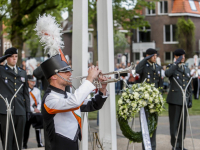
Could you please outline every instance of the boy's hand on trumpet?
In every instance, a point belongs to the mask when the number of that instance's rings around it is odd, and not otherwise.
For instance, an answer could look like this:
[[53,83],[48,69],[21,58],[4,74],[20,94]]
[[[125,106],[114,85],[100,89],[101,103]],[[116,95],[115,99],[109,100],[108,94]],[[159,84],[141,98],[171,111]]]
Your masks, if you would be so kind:
[[108,77],[101,75],[100,74],[98,79],[101,84],[101,88],[99,90],[104,94],[102,95],[106,95],[106,91],[107,83],[101,83],[108,80],[109,79],[111,79],[111,77]]

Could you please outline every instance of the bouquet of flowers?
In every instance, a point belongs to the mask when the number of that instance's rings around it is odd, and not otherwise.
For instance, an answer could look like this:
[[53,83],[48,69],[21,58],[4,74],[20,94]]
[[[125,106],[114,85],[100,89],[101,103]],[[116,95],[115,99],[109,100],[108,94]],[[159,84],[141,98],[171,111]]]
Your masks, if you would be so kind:
[[148,84],[144,82],[145,83],[141,83],[135,84],[130,88],[125,89],[121,97],[118,101],[119,110],[118,112],[118,116],[123,118],[123,119],[127,120],[131,117],[134,117],[136,113],[138,113],[139,112],[141,107],[145,107],[150,110],[148,111],[151,113],[158,113],[158,114],[162,112],[165,101],[162,96],[159,90],[160,89],[155,88],[155,85],[153,84]]

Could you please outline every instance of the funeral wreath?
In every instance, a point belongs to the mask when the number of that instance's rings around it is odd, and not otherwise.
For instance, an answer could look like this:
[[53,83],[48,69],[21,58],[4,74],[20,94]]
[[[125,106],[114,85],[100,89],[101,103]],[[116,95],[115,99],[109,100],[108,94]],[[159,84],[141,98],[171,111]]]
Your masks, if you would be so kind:
[[144,83],[133,84],[133,86],[124,90],[121,97],[118,101],[118,108],[119,106],[118,115],[118,120],[120,128],[124,136],[130,140],[130,141],[137,142],[142,142],[142,132],[134,132],[131,128],[128,123],[129,119],[134,118],[135,114],[137,114],[143,106],[145,109],[145,111],[149,112],[150,115],[147,117],[149,121],[148,122],[148,126],[150,137],[153,133],[157,126],[158,115],[162,112],[164,108],[163,108],[165,101],[162,96],[161,92],[157,88],[156,89],[154,84],[148,84],[144,82]]

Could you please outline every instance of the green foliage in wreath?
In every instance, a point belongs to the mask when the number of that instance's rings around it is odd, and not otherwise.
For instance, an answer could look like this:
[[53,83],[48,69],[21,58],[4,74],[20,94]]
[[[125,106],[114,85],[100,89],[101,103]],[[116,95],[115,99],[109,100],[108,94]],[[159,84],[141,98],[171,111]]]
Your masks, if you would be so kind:
[[130,141],[137,142],[142,142],[142,132],[133,132],[128,123],[129,118],[134,118],[135,114],[139,112],[142,107],[144,107],[146,112],[146,118],[148,118],[148,126],[150,137],[153,133],[157,126],[158,114],[162,112],[165,101],[162,96],[162,95],[159,90],[160,89],[155,88],[155,84],[139,83],[135,84],[130,88],[125,89],[121,97],[118,101],[119,110],[118,111],[118,120],[120,128],[124,136],[130,140]]
[[[119,125],[123,135],[128,139],[131,141],[140,143],[141,141],[142,143],[142,134],[141,130],[140,132],[134,132],[131,128],[128,123],[128,120],[126,120],[123,118],[118,116],[118,119]],[[149,118],[148,126],[150,137],[152,137],[153,133],[157,126],[158,115],[155,113],[151,114],[150,113]]]

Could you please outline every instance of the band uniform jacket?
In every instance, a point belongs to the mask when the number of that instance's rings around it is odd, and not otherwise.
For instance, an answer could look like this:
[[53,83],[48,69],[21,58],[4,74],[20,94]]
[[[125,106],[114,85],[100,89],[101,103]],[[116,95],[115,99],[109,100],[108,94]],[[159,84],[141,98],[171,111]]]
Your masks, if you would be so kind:
[[146,78],[146,83],[155,83],[155,86],[156,88],[163,87],[163,83],[161,77],[161,66],[157,65],[159,64],[154,64],[155,66],[155,70],[153,66],[153,65],[149,63],[146,59],[144,59],[139,62],[139,63],[136,67],[136,74],[137,72],[140,76],[139,82],[142,83]]
[[[38,108],[36,109],[41,110],[41,94],[40,90],[36,87],[32,87],[34,88],[32,89],[29,88],[30,98],[30,108],[31,112],[34,112],[34,108]],[[35,101],[36,99],[36,103]]]
[[[175,64],[170,64],[169,66],[168,64],[166,71],[165,70],[165,75],[169,78],[170,82],[170,86],[169,91],[167,98],[167,103],[179,105],[182,105],[183,103],[183,96],[182,92],[180,88],[174,80],[173,78],[177,79],[176,80],[183,89],[185,90],[186,87],[189,81],[191,76],[190,75],[190,69],[184,65],[184,69]],[[190,100],[192,103],[192,87],[191,82],[188,86],[187,93],[186,91],[186,96],[187,104]]]
[[64,140],[70,141],[74,141],[74,142],[78,140],[78,137],[81,141],[81,112],[88,112],[97,110],[101,109],[107,97],[102,95],[104,94],[100,92],[97,94],[91,99],[86,99],[89,94],[95,89],[95,87],[90,81],[86,80],[79,88],[75,90],[74,94],[63,91],[57,88],[50,85],[47,89],[44,95],[42,102],[42,112],[44,119],[46,127],[46,131],[48,132],[50,143],[54,142],[61,138]]
[[[6,65],[4,66],[0,65],[0,93],[5,99],[6,97],[10,105],[10,102],[13,96],[20,86],[21,86],[22,83],[23,85],[17,94],[14,98],[11,107],[13,109],[12,114],[17,115],[26,115],[27,112],[30,112],[30,102],[29,95],[27,78],[26,73],[24,70],[18,67],[16,67],[18,73],[16,74],[11,68]],[[5,103],[3,99],[0,96],[0,114],[7,114],[7,108]]]
[[43,117],[41,113],[36,113],[34,112],[34,108],[38,108],[36,109],[41,110],[41,93],[39,89],[35,87],[32,89],[29,88],[30,104],[30,109],[32,113],[31,112],[31,117],[30,121],[33,127],[33,128],[38,129],[42,129],[43,127]]

